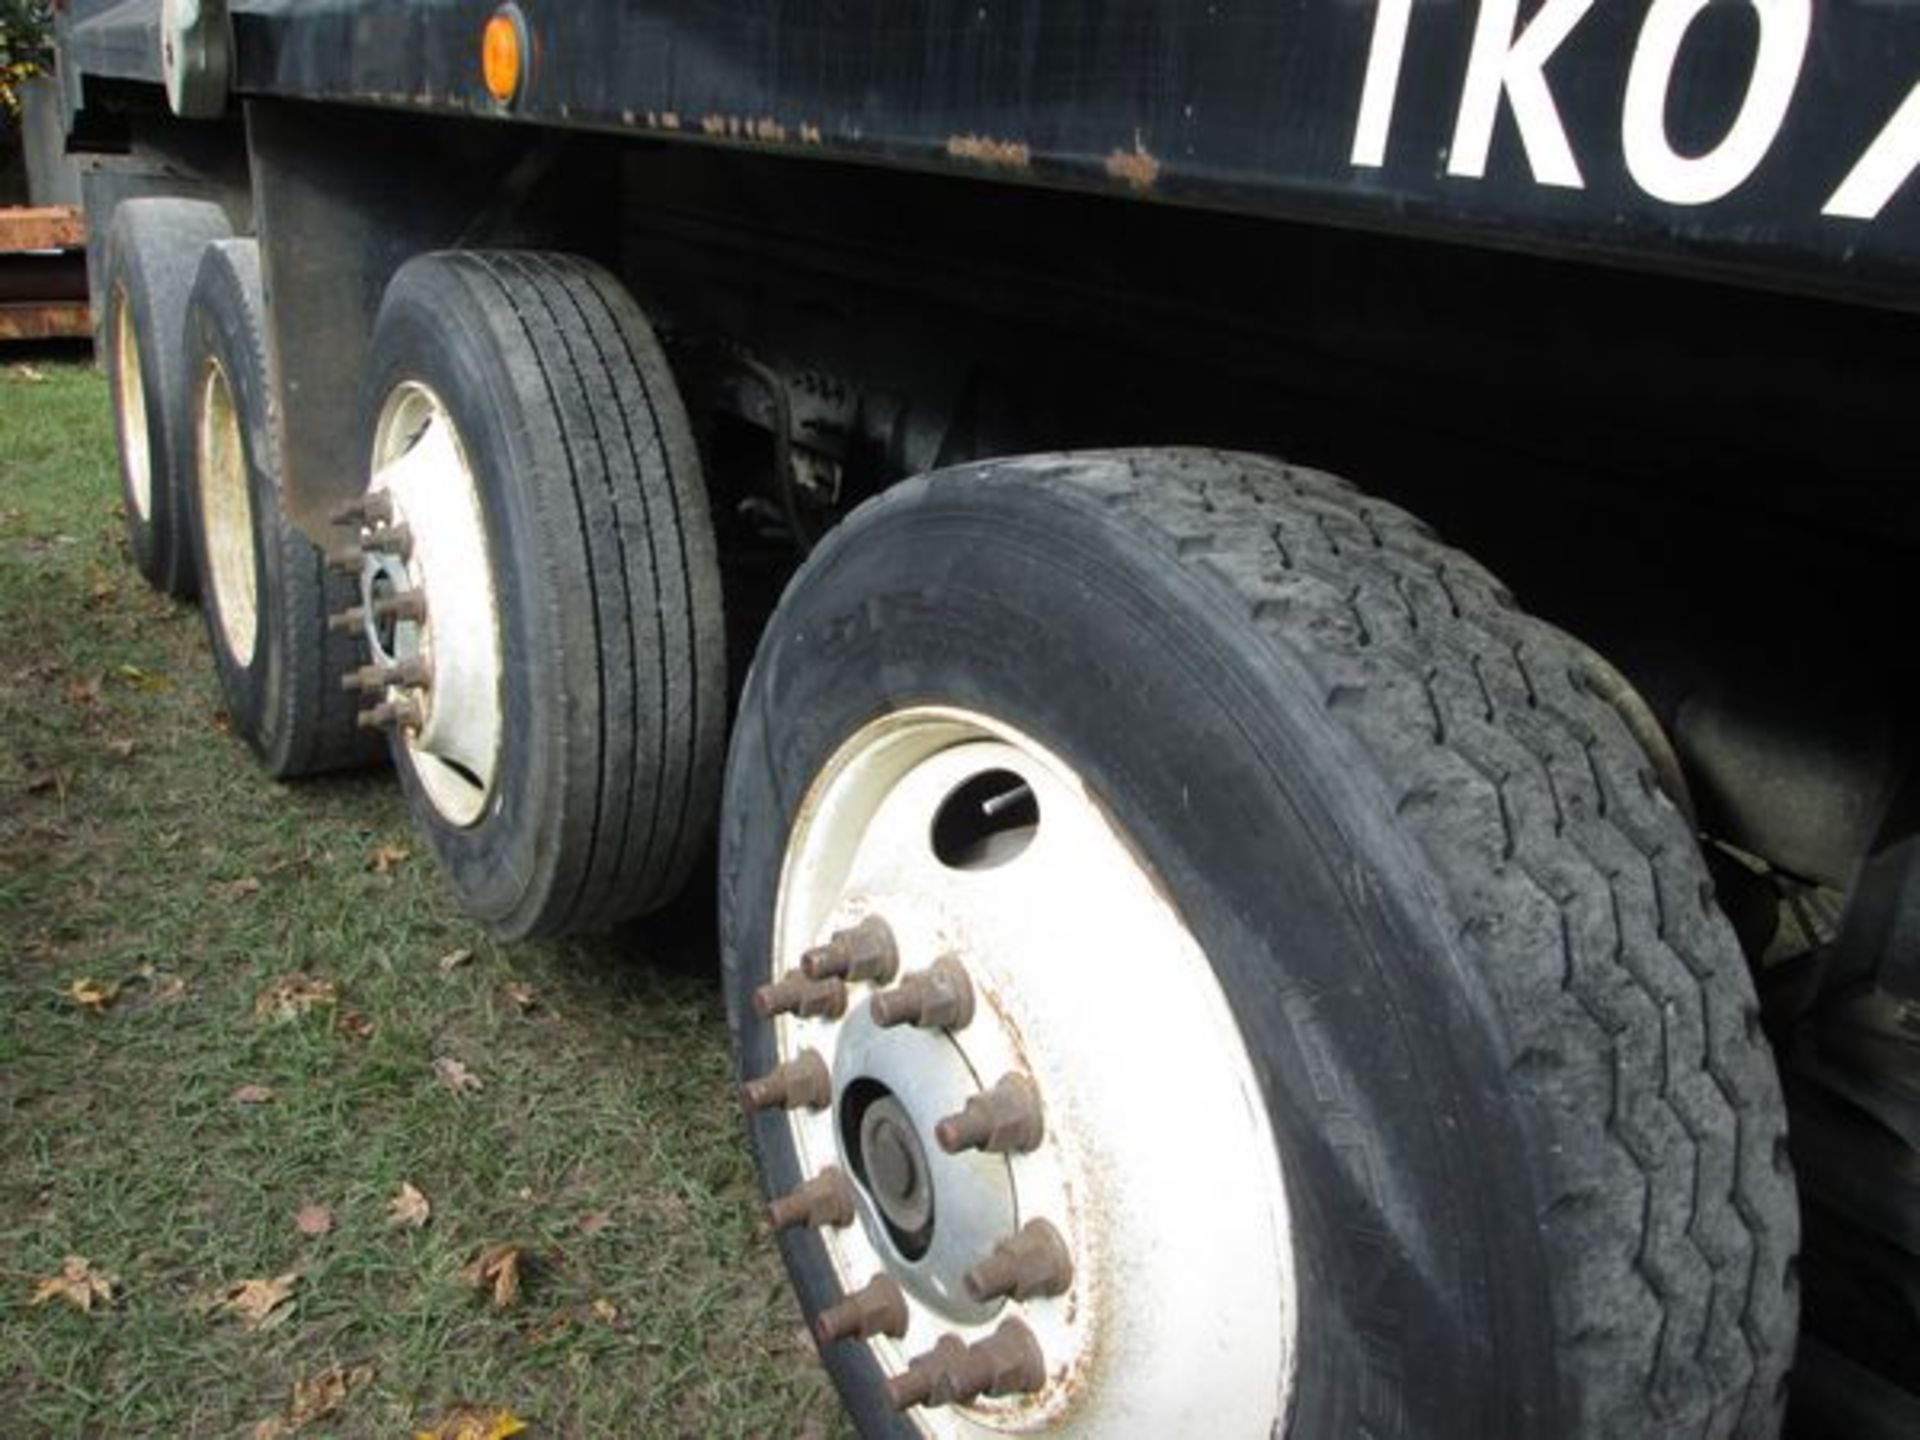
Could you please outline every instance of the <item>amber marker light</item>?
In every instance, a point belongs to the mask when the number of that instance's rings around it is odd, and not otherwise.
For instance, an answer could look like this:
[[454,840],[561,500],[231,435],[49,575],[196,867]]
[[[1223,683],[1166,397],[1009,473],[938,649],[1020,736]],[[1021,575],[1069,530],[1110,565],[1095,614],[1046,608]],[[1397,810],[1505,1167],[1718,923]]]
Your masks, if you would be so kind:
[[516,6],[506,5],[499,10],[487,21],[482,38],[482,61],[484,82],[491,97],[502,105],[511,104],[519,95],[524,77],[525,48],[523,20]]

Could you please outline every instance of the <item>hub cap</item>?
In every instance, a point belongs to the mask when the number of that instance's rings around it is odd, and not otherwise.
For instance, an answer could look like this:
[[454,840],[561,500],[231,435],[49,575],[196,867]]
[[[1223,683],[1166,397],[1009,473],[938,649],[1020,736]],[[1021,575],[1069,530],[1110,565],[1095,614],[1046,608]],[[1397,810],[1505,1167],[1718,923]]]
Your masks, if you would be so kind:
[[[779,1060],[815,1053],[832,1072],[832,1103],[783,1109],[805,1180],[835,1169],[853,1180],[856,1220],[818,1229],[843,1292],[851,1297],[882,1276],[905,1292],[906,1332],[839,1341],[870,1346],[891,1380],[890,1392],[927,1434],[962,1435],[1071,1427],[1109,1434],[1267,1436],[1287,1413],[1296,1308],[1286,1193],[1263,1097],[1229,1006],[1204,953],[1157,882],[1073,770],[1029,738],[978,714],[928,707],[872,723],[833,758],[804,804],[785,857],[768,981],[793,976],[816,948],[878,917],[898,945],[899,975],[849,982],[845,1006],[773,1006]],[[911,992],[917,997],[875,1015],[874,997]],[[971,998],[953,1001],[954,965]]]
[[257,568],[250,489],[244,444],[229,377],[219,360],[209,358],[202,373],[197,412],[196,450],[200,497],[214,605],[222,641],[235,662],[244,667],[253,661],[258,629]]
[[[481,819],[495,791],[502,728],[501,645],[495,584],[479,491],[464,445],[445,404],[425,385],[407,381],[391,392],[376,427],[370,490],[383,518],[362,528],[362,599],[375,665],[395,670],[418,668],[420,680],[384,686],[385,701],[409,717],[399,730],[428,801],[451,825],[468,826]],[[386,603],[416,591],[425,596],[425,618],[381,618]]]

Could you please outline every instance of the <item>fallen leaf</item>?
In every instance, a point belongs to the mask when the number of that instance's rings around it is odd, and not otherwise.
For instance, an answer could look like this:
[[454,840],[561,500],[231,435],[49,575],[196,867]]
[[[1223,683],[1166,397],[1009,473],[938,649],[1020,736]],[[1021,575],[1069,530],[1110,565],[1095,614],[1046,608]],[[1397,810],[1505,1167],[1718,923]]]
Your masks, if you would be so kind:
[[291,1428],[295,1429],[335,1413],[342,1407],[353,1391],[371,1382],[375,1368],[369,1363],[349,1367],[335,1365],[315,1376],[295,1382],[286,1419]]
[[118,983],[109,981],[101,982],[86,978],[76,978],[69,986],[65,993],[73,1003],[92,1013],[103,1013],[115,1000],[119,991]]
[[428,1430],[416,1432],[415,1440],[506,1440],[527,1430],[527,1424],[506,1410],[486,1407],[461,1405],[448,1412]]
[[457,1094],[481,1091],[484,1087],[482,1080],[460,1061],[451,1057],[442,1056],[434,1059],[432,1064],[435,1074],[446,1087]]
[[275,1093],[271,1087],[261,1084],[247,1084],[238,1088],[229,1096],[233,1103],[252,1106],[263,1105],[272,1101]]
[[376,1028],[373,1022],[358,1012],[349,1011],[340,1013],[335,1028],[350,1038],[363,1041],[372,1037]]
[[519,981],[508,981],[501,986],[501,990],[508,1000],[523,1012],[531,1011],[539,1002],[537,991],[533,985]]
[[104,682],[102,677],[95,676],[91,678],[70,680],[65,688],[65,696],[68,703],[83,708],[90,708],[98,704],[101,700]]
[[34,366],[24,363],[18,363],[8,366],[7,373],[9,380],[17,383],[34,384],[45,383],[47,376]]
[[105,743],[105,747],[109,754],[119,759],[129,759],[134,755],[138,747],[137,740],[130,738],[110,738]]
[[610,1228],[614,1223],[612,1217],[605,1212],[595,1212],[582,1217],[577,1223],[578,1230],[584,1235],[591,1236],[596,1235]]
[[442,955],[436,963],[439,970],[443,973],[449,973],[470,963],[474,957],[474,952],[467,948],[459,948]]
[[483,1247],[462,1273],[464,1280],[475,1289],[491,1290],[492,1304],[501,1310],[511,1306],[519,1299],[521,1254],[517,1246],[510,1244],[497,1244]]
[[432,1214],[431,1202],[425,1195],[409,1182],[403,1182],[395,1196],[389,1202],[388,1226],[418,1229],[425,1226]]
[[119,587],[110,580],[101,579],[91,587],[86,607],[92,609],[103,608],[115,602],[119,596]]
[[298,1018],[316,1008],[338,1004],[339,989],[335,981],[317,980],[299,971],[276,979],[256,996],[255,1013],[257,1019],[284,1023]]
[[115,678],[132,688],[147,692],[159,692],[171,689],[173,682],[169,676],[147,671],[130,664],[121,664],[114,669]]
[[326,1206],[308,1205],[301,1208],[295,1215],[295,1227],[301,1234],[310,1238],[320,1238],[331,1232],[334,1223],[332,1213]]
[[260,893],[262,889],[262,882],[255,876],[246,876],[231,881],[214,883],[208,886],[208,893],[211,898],[231,902],[247,898]]
[[300,1279],[299,1272],[288,1272],[271,1279],[249,1279],[203,1298],[202,1308],[226,1313],[240,1320],[248,1330],[256,1331],[274,1328],[291,1315],[290,1298]]
[[594,1316],[610,1326],[617,1324],[619,1317],[619,1310],[611,1301],[604,1298],[596,1298],[591,1303],[590,1307]]
[[31,1304],[37,1306],[54,1299],[61,1299],[84,1313],[90,1312],[96,1303],[103,1305],[111,1303],[117,1281],[114,1277],[95,1270],[87,1259],[79,1256],[67,1256],[58,1274],[41,1280],[37,1285]]
[[27,778],[25,787],[28,794],[40,794],[53,793],[64,802],[70,784],[70,778],[67,772],[56,768],[33,771]]
[[369,857],[369,868],[376,873],[389,873],[410,858],[411,850],[401,844],[385,843],[375,847]]

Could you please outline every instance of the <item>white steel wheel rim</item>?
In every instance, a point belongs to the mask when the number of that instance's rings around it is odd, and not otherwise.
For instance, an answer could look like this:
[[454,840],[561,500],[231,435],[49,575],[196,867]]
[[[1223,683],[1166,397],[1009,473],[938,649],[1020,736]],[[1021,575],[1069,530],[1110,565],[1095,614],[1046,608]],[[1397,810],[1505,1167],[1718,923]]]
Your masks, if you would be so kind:
[[119,435],[121,461],[135,515],[144,524],[152,514],[152,469],[145,389],[130,298],[123,284],[114,291],[113,310],[115,371],[114,392],[120,420]]
[[230,380],[220,361],[209,358],[203,370],[198,394],[196,450],[202,520],[216,618],[223,644],[237,665],[246,666],[253,659],[258,635],[258,591],[252,505],[244,443]]
[[[467,828],[483,818],[496,793],[504,712],[499,609],[480,491],[465,446],[449,410],[432,388],[406,380],[389,393],[375,430],[370,493],[387,501],[389,520],[363,531],[363,603],[370,612],[380,599],[413,589],[426,598],[425,620],[394,625],[389,632],[371,624],[376,661],[387,664],[419,659],[431,674],[429,685],[389,688],[389,698],[408,700],[421,719],[400,731],[412,768],[429,803],[452,826]],[[410,539],[405,555],[382,551],[382,534],[403,525]]]
[[[971,1157],[1008,1167],[1017,1223],[1044,1217],[1065,1238],[1075,1266],[1071,1288],[1057,1297],[998,1302],[989,1316],[959,1314],[913,1277],[863,1187],[855,1224],[818,1231],[843,1294],[887,1273],[907,1286],[910,1320],[906,1337],[864,1340],[891,1376],[948,1334],[979,1342],[1010,1316],[1025,1322],[1044,1354],[1048,1381],[1037,1393],[908,1412],[923,1433],[945,1437],[1027,1432],[1222,1437],[1271,1435],[1288,1410],[1297,1312],[1291,1230],[1279,1155],[1255,1071],[1212,966],[1168,897],[1088,788],[1064,761],[1012,728],[969,711],[921,707],[874,721],[839,750],[807,797],[787,845],[777,905],[770,979],[793,974],[805,950],[875,914],[894,932],[903,974],[950,955],[965,963],[978,1003],[973,1021],[957,1031],[915,1031],[931,1057],[950,1044],[982,1090],[1012,1070],[1033,1079],[1042,1098],[1046,1138],[1029,1154]],[[773,1022],[779,1061],[815,1050],[834,1073],[835,1106],[784,1111],[803,1181],[834,1165],[853,1175],[838,1104],[871,1025],[872,984],[856,984],[842,1019],[778,1016]],[[1038,801],[1038,826],[991,842],[1009,854],[979,868],[955,868],[936,855],[930,835],[941,806],[968,780],[999,770],[1020,778]]]

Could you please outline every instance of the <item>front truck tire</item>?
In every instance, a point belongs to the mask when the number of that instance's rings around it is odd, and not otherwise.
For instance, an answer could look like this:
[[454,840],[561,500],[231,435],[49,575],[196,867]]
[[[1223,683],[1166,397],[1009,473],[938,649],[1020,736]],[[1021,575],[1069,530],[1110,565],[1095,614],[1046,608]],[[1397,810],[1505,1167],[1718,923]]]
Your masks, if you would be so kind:
[[292,779],[371,764],[380,754],[378,738],[357,726],[357,706],[339,682],[357,652],[353,637],[329,630],[328,614],[352,599],[353,585],[328,571],[323,557],[283,511],[272,384],[266,353],[264,300],[257,242],[224,240],[206,246],[187,309],[183,357],[186,413],[176,469],[190,489],[194,563],[203,585],[203,610],[218,680],[236,734],[252,748],[267,773],[277,779]]
[[1500,584],[1409,516],[1327,476],[1251,456],[1140,450],[991,462],[910,481],[861,509],[809,559],[767,631],[740,705],[721,827],[723,948],[751,1133],[789,1271],[846,1403],[864,1434],[1032,1432],[1167,1436],[1770,1437],[1778,1432],[1795,1328],[1797,1218],[1780,1093],[1746,968],[1692,838],[1617,710],[1584,675],[1581,648],[1517,610]]
[[725,643],[716,548],[692,430],[658,341],[635,303],[604,269],[551,253],[457,252],[417,257],[394,276],[377,319],[368,368],[366,442],[372,482],[359,508],[363,620],[372,652],[374,715],[392,729],[391,749],[414,817],[464,908],[504,938],[597,929],[666,904],[682,886],[710,836],[725,753]]
[[117,205],[107,232],[104,272],[104,364],[110,387],[129,550],[138,570],[153,587],[176,598],[193,599],[199,590],[193,563],[190,472],[182,468],[183,432],[191,422],[191,404],[183,354],[184,323],[188,303],[206,246],[232,234],[225,212],[214,203],[172,198],[137,198]]

